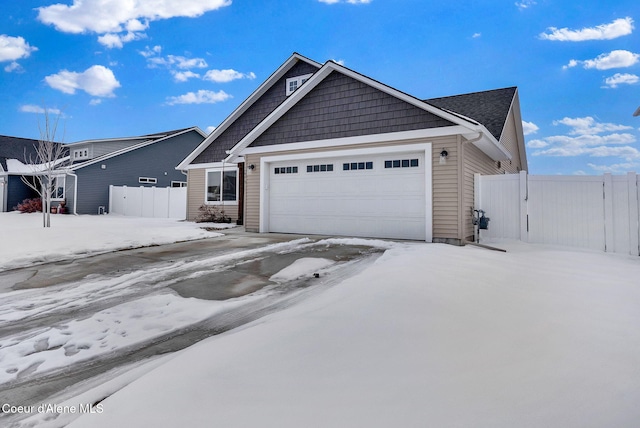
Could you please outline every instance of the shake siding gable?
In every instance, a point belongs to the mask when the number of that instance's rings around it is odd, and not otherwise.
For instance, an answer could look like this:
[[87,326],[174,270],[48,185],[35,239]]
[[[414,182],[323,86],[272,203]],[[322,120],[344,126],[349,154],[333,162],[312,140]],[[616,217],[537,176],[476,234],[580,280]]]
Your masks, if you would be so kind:
[[299,142],[386,133],[449,126],[454,124],[442,118],[405,102],[355,79],[334,71],[255,140],[249,147],[256,147]]
[[313,73],[317,71],[317,67],[302,61],[300,61],[287,72],[252,105],[219,136],[215,140],[212,144],[196,157],[192,164],[219,162],[227,157],[226,150],[230,149],[286,99],[286,79],[292,77]]

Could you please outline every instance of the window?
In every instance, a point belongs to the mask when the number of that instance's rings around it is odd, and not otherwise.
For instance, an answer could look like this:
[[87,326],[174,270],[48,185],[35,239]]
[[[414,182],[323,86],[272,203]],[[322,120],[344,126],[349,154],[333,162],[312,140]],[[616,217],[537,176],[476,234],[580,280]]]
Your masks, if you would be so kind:
[[319,165],[307,165],[307,172],[332,172],[333,170],[333,164],[323,164]]
[[306,75],[298,76],[291,78],[286,79],[286,96],[290,95],[296,90],[312,76],[312,74],[308,74]]
[[367,162],[359,162],[343,163],[343,169],[344,171],[355,170],[372,170],[373,168],[373,162],[369,161],[365,161]]
[[286,167],[276,167],[274,170],[274,174],[287,174],[298,173],[298,167],[296,166],[290,166]]
[[172,188],[176,188],[187,187],[187,182],[177,181],[171,181],[171,186]]
[[223,171],[219,170],[215,170],[207,171],[206,178],[206,203],[227,202],[237,202],[237,170],[233,170],[227,170]]
[[88,153],[88,149],[84,148],[86,149],[77,149],[73,151],[73,159],[76,160],[88,159],[89,157]]
[[139,183],[146,184],[156,184],[157,182],[157,178],[145,177],[139,177]]
[[65,175],[60,176],[54,176],[52,184],[52,200],[65,200]]
[[419,160],[417,159],[403,159],[401,160],[386,160],[385,163],[385,168],[397,168],[418,167],[419,165]]

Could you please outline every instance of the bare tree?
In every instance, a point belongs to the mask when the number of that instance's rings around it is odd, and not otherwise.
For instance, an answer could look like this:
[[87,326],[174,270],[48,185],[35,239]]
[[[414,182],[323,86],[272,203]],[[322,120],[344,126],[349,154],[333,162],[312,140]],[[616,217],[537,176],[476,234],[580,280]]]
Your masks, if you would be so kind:
[[34,145],[35,152],[35,156],[31,155],[26,159],[30,167],[32,174],[28,177],[22,175],[22,181],[33,190],[41,197],[43,216],[43,227],[50,227],[50,221],[51,201],[58,190],[56,185],[57,177],[61,175],[59,169],[67,165],[69,161],[65,148],[62,143],[64,136],[64,132],[59,142],[56,142],[56,137],[59,121],[62,113],[58,113],[53,120],[49,115],[48,109],[44,108],[44,126],[39,120],[38,123],[40,137],[37,145]]

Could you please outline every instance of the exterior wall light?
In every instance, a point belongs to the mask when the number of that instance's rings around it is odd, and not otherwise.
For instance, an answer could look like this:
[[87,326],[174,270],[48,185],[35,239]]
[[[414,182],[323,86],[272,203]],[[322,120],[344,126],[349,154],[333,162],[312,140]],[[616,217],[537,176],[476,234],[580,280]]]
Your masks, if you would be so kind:
[[448,152],[443,148],[441,152],[440,153],[439,164],[442,165],[446,164],[447,159],[448,155]]

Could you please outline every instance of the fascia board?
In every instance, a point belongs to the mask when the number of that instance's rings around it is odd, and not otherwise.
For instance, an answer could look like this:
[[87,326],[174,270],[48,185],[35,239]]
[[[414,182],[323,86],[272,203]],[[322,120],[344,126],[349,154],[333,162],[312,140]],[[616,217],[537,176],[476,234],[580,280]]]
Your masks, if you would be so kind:
[[237,163],[231,162],[212,162],[210,163],[206,163],[192,164],[186,165],[185,169],[179,166],[174,169],[181,170],[185,171],[199,169],[222,168],[230,165],[237,166]]
[[488,132],[485,128],[468,122],[457,116],[422,101],[416,98],[348,69],[332,61],[328,61],[325,65],[308,80],[259,124],[252,130],[229,151],[229,156],[227,160],[232,161],[236,159],[238,155],[266,130],[272,125],[306,95],[329,75],[332,71],[336,71],[369,85],[388,94],[419,108],[434,114],[457,125],[461,126],[472,132]]
[[71,143],[65,143],[64,146],[69,147],[77,145],[86,144],[101,143],[106,142],[119,141],[142,140],[149,140],[148,136],[138,136],[134,137],[130,137],[114,138],[104,139],[84,140],[80,141]]
[[286,61],[273,73],[247,98],[210,134],[209,134],[201,144],[178,165],[178,169],[186,170],[188,165],[199,155],[251,106],[268,90],[288,71],[299,61],[303,61],[321,68],[323,65],[295,53]]

